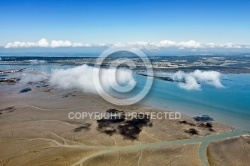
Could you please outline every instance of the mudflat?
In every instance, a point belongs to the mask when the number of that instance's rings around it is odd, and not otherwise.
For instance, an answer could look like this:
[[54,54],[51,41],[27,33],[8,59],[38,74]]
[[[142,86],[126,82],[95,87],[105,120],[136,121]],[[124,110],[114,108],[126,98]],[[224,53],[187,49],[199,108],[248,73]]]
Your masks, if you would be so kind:
[[[129,112],[133,112],[140,117],[142,112],[165,112],[168,110],[163,110],[143,105],[136,105],[121,107],[110,104],[97,95],[74,90],[62,90],[49,85],[48,80],[37,82],[30,82],[27,84],[18,83],[12,84],[0,84],[0,164],[6,166],[19,165],[110,165],[201,165],[205,162],[200,155],[200,146],[202,142],[200,138],[230,132],[235,128],[217,123],[198,122],[189,117],[182,115],[181,119],[153,119],[149,117],[138,120],[134,118],[123,117],[117,120],[109,119],[96,119],[90,116],[86,116],[83,118],[73,118],[69,116],[78,113],[104,113],[111,112],[117,114],[125,114]],[[221,157],[231,162],[227,156],[227,151],[225,151],[225,158],[217,155],[221,150],[217,143],[211,143],[209,146],[209,163],[216,165],[216,161]],[[228,141],[226,145],[238,145],[237,141]],[[242,146],[242,148],[249,152],[249,146]],[[236,137],[235,139],[241,141],[242,137]],[[21,91],[24,89],[30,89],[27,91]],[[221,142],[222,146],[226,143]]]

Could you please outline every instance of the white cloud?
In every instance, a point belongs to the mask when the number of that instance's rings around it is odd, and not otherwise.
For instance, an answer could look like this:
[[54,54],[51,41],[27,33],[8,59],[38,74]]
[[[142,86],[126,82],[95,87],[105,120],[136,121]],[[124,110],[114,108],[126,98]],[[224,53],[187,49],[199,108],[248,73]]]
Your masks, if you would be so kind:
[[11,48],[24,47],[25,45],[25,43],[23,42],[16,42],[18,41],[11,43],[7,43],[5,46],[5,48]]
[[159,43],[156,43],[156,46],[161,47],[171,47],[176,46],[177,43],[173,41],[169,40],[162,40],[164,41],[160,41]]
[[70,41],[66,40],[65,41],[61,40],[52,40],[50,46],[50,47],[54,48],[59,47],[71,47],[72,45],[72,43]]
[[239,45],[236,45],[232,43],[227,43],[223,45],[221,45],[221,47],[226,48],[243,48]]
[[17,41],[8,43],[3,47],[8,48],[22,48],[39,47],[53,48],[62,47],[90,47],[93,45],[86,43],[72,43],[71,41],[65,40],[53,40],[50,42],[48,42],[48,40],[44,38],[43,38],[36,42],[21,42]]
[[191,48],[201,48],[204,46],[200,43],[192,40],[184,42],[176,42],[169,40],[162,40],[164,41],[156,42],[152,42],[150,43],[142,41],[134,42],[128,42],[127,45],[132,46],[138,47],[141,48],[151,49],[164,48],[175,47],[180,49]]
[[215,48],[216,46],[216,44],[214,43],[207,43],[206,42],[205,47],[210,48]]
[[213,71],[205,71],[195,70],[195,71],[190,73],[186,73],[182,71],[179,71],[174,74],[173,77],[174,80],[180,82],[178,85],[180,88],[188,90],[200,90],[203,83],[206,84],[211,85],[217,88],[221,88],[224,87],[221,83],[220,78],[221,74],[219,72]]
[[108,44],[104,43],[98,43],[97,46],[101,47],[108,46]]
[[92,45],[88,43],[72,43],[72,47],[91,47]]
[[37,42],[37,46],[42,47],[48,47],[49,45],[49,41],[48,43],[47,39],[43,38],[41,39]]
[[198,83],[194,77],[188,75],[185,79],[186,83],[180,83],[179,86],[184,89],[191,90],[200,90],[200,84],[198,84]]
[[17,48],[28,47],[26,48],[31,47],[49,47],[50,44],[49,43],[47,40],[48,39],[43,38],[41,39],[37,42],[36,43],[32,42],[22,42],[16,41],[12,43],[7,43],[5,46],[5,48]]
[[204,71],[196,70],[192,73],[190,74],[193,75],[194,78],[200,82],[204,82],[208,84],[212,85],[218,88],[220,88],[224,86],[221,84],[220,79],[221,74],[219,72],[213,71]]
[[204,46],[200,45],[202,44],[193,40],[189,40],[191,41],[177,43],[177,46],[178,44],[180,48],[200,48]]
[[[58,88],[67,89],[75,89],[73,88],[79,89],[85,92],[97,93],[94,81],[99,81],[97,80],[93,80],[93,74],[97,72],[93,71],[98,69],[96,68],[85,65],[81,65],[83,66],[73,67],[75,68],[64,69],[54,70],[51,75],[50,81],[51,85],[57,86]],[[101,69],[100,72],[100,81],[105,91],[108,91],[114,87],[116,87],[117,83],[120,85],[127,85],[133,87],[136,83],[135,78],[134,80],[132,71],[124,69]]]
[[126,45],[126,44],[119,42],[113,44],[110,46],[115,47],[125,47]]
[[19,48],[40,47],[54,48],[63,47],[124,47],[129,46],[136,47],[142,49],[154,49],[169,48],[188,49],[209,48],[224,48],[235,49],[246,48],[250,48],[250,45],[239,45],[231,43],[222,44],[208,43],[201,43],[193,40],[177,42],[169,40],[164,40],[157,42],[150,42],[142,41],[130,42],[124,43],[120,42],[108,44],[109,43],[100,43],[94,44],[77,42],[75,43],[68,40],[52,40],[50,43],[47,39],[43,38],[36,42],[23,42],[17,41],[8,43],[3,47],[8,48]]
[[158,42],[154,42],[136,41],[138,42],[116,43],[111,46],[117,47],[126,46],[131,46],[136,47],[142,49],[152,49],[169,48],[188,49],[209,48],[232,48],[237,49],[241,48],[250,48],[250,46],[246,46],[246,45],[243,47],[243,46],[230,43],[223,44],[207,43],[202,43],[192,40],[180,42],[177,42],[169,40],[163,40]]

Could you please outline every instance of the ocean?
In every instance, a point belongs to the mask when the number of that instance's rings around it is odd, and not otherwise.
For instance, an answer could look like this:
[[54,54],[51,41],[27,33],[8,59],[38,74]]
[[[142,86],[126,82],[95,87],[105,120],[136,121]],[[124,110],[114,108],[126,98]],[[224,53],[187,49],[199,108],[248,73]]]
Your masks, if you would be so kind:
[[[155,79],[153,86],[150,92],[146,98],[142,102],[142,103],[162,108],[173,111],[179,111],[184,114],[191,116],[195,116],[208,115],[218,122],[236,127],[245,130],[250,131],[250,74],[222,74],[221,81],[225,88],[217,88],[207,85],[203,85],[201,90],[188,90],[182,89],[178,87],[178,83],[174,82],[169,82]],[[143,76],[137,76],[141,79],[145,79]]]

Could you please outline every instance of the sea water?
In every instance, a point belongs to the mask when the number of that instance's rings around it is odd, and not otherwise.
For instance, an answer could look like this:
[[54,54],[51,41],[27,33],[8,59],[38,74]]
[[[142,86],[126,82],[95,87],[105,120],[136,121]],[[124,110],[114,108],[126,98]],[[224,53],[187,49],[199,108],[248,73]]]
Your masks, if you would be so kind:
[[[173,111],[179,111],[184,114],[191,116],[208,115],[216,121],[250,131],[250,74],[222,74],[221,81],[225,88],[216,88],[212,86],[206,85],[202,85],[201,90],[186,90],[179,87],[177,82],[169,82],[155,79],[151,90],[147,96],[142,102],[142,103],[162,108]],[[145,77],[137,76],[137,80],[145,79]]]

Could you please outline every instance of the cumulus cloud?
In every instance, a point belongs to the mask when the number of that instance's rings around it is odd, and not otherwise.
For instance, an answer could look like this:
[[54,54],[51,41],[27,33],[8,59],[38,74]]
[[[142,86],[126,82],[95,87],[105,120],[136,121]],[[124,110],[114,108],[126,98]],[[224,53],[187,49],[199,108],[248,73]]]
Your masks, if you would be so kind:
[[250,48],[250,46],[248,45],[239,45],[231,43],[222,44],[208,43],[201,43],[193,40],[177,42],[169,40],[164,40],[156,42],[148,42],[144,41],[128,42],[124,43],[120,42],[114,43],[100,43],[94,44],[78,42],[72,42],[68,40],[53,40],[49,42],[47,39],[43,38],[36,42],[23,42],[17,41],[8,43],[3,47],[8,48],[19,48],[40,47],[54,48],[63,47],[136,47],[142,49],[152,49],[169,48],[188,49],[209,48],[222,48],[235,49],[246,48]]
[[66,40],[65,41],[61,40],[52,40],[50,46],[51,47],[53,48],[58,47],[71,47],[72,45],[72,43],[70,41]]
[[185,82],[186,83],[180,83],[179,86],[184,89],[191,90],[200,90],[200,84],[198,84],[197,80],[193,77],[189,75],[187,77],[186,75]]
[[156,48],[154,49],[161,48],[165,48],[174,47],[182,49],[185,48],[202,48],[203,46],[202,44],[193,40],[182,42],[177,42],[169,40],[162,40],[164,41],[156,42],[150,42],[152,43],[142,41],[136,42],[131,42],[127,43],[127,45],[132,46],[138,47],[141,48]]
[[91,47],[92,45],[88,43],[72,43],[72,47]]
[[201,43],[193,40],[178,42],[173,41],[169,40],[161,40],[163,41],[155,42],[150,42],[140,41],[136,42],[120,43],[121,42],[113,44],[114,48],[116,46],[130,46],[137,47],[143,49],[152,49],[169,48],[188,49],[209,48],[232,48],[236,49],[243,48],[250,48],[246,45],[244,46],[231,43],[222,44],[208,43]]
[[47,40],[48,39],[43,38],[41,39],[37,42],[22,42],[16,41],[11,43],[11,42],[6,44],[5,47],[6,48],[21,48],[25,47],[23,48],[27,47],[25,48],[32,47],[49,47],[50,44],[49,43]]
[[37,42],[37,46],[42,47],[48,47],[49,45],[49,41],[48,43],[47,39],[43,38],[41,39]]
[[196,70],[192,73],[191,73],[198,81],[207,83],[208,84],[212,85],[218,88],[224,87],[223,86],[220,81],[220,76],[222,75],[218,72],[214,71],[204,71]]
[[220,45],[220,47],[229,48],[242,48],[242,46],[233,44],[234,43],[225,43],[227,44]]
[[65,40],[52,40],[50,43],[47,39],[43,38],[36,42],[23,42],[17,41],[8,43],[3,47],[8,48],[22,48],[39,47],[51,48],[66,47],[91,47],[92,45],[88,43],[72,43],[71,41]]
[[178,44],[180,48],[200,48],[204,46],[200,45],[202,44],[193,40],[189,40],[191,41],[177,43],[177,46]]
[[221,88],[224,87],[221,82],[220,79],[221,74],[219,72],[213,71],[205,71],[195,70],[194,72],[186,73],[182,71],[179,71],[174,74],[173,77],[174,80],[180,82],[178,85],[180,88],[188,90],[201,90],[201,84],[206,84],[211,85],[217,88]]
[[[84,65],[76,67],[67,69],[62,69],[54,70],[51,75],[50,81],[51,85],[57,86],[58,88],[67,89],[79,89],[85,92],[97,93],[94,81],[99,81],[97,80],[93,80],[93,75],[97,69],[93,67],[85,65]],[[117,83],[121,86],[125,85],[133,87],[136,83],[135,78],[134,80],[132,71],[125,69],[101,69],[100,72],[100,81],[105,91],[109,91],[113,89],[113,87],[116,87]]]

